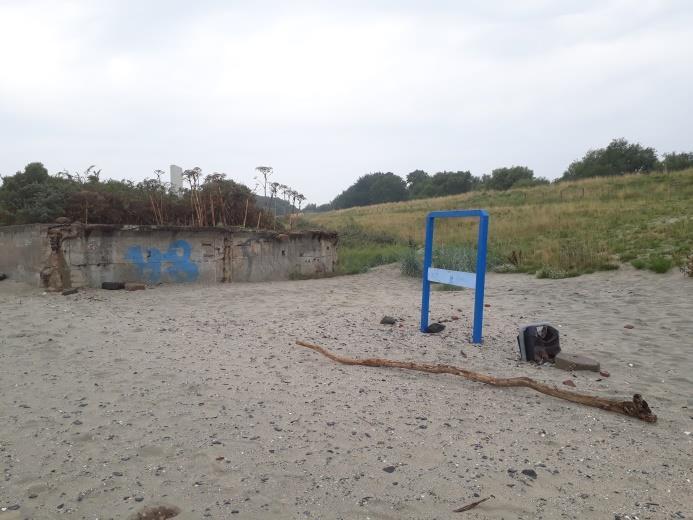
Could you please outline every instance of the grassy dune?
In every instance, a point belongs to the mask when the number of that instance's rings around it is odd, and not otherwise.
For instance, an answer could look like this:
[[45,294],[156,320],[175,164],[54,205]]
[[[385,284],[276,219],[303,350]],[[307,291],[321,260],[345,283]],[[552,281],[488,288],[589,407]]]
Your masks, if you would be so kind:
[[[342,233],[341,266],[343,272],[358,272],[376,264],[395,261],[409,246],[418,247],[423,243],[425,214],[431,210],[481,208],[490,212],[489,248],[498,270],[532,272],[542,276],[559,277],[615,268],[622,262],[631,262],[634,266],[663,272],[675,265],[682,265],[693,250],[693,169],[668,174],[630,175],[620,177],[598,178],[503,192],[475,192],[447,197],[417,200],[305,215],[303,225],[333,229]],[[472,247],[476,239],[476,222],[455,219],[437,222],[435,242],[439,248]]]

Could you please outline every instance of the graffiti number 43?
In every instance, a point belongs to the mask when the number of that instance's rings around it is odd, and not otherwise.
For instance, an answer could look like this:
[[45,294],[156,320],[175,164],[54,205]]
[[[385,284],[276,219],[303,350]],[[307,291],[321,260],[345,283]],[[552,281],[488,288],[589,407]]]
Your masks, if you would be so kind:
[[163,253],[158,248],[146,248],[146,259],[142,247],[138,245],[132,246],[126,251],[125,260],[134,265],[142,279],[150,283],[159,283],[163,276],[175,282],[189,282],[197,280],[199,273],[198,266],[190,260],[192,248],[188,241],[178,239],[170,244],[167,251]]

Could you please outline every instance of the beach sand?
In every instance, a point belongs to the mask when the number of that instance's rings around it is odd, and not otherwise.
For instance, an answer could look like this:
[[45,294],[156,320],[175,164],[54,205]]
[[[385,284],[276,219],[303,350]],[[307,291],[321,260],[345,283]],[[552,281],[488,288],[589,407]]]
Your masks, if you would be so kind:
[[[145,506],[168,504],[182,509],[177,519],[224,518],[378,519],[517,518],[642,519],[693,518],[693,281],[676,272],[660,275],[626,268],[565,280],[541,280],[525,275],[488,275],[483,347],[469,344],[473,291],[433,292],[432,318],[450,320],[440,335],[419,333],[420,284],[389,266],[356,276],[289,282],[203,286],[162,286],[134,292],[87,289],[71,296],[47,293],[6,280],[0,287],[0,519],[125,519]],[[654,424],[552,398],[525,388],[496,388],[448,375],[340,365],[295,344],[296,339],[316,343],[343,355],[453,364],[499,376],[523,375],[560,386],[570,378],[579,391],[625,400],[641,392],[660,419]],[[520,362],[516,342],[517,324],[545,320],[560,328],[562,350],[596,357],[611,377],[592,372],[571,372]],[[490,495],[495,496],[471,511],[453,514],[452,510]],[[383,314],[402,319],[394,326],[378,324]]]

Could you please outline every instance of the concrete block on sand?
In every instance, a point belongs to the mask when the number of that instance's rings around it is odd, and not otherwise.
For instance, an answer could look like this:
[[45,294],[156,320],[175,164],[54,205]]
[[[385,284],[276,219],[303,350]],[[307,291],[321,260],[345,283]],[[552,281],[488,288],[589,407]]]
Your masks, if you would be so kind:
[[131,283],[125,283],[125,289],[128,291],[145,290],[145,284],[141,283],[129,282]]
[[558,368],[569,371],[576,370],[588,370],[598,372],[600,369],[600,363],[593,359],[585,356],[563,352],[561,352],[555,356],[555,366]]

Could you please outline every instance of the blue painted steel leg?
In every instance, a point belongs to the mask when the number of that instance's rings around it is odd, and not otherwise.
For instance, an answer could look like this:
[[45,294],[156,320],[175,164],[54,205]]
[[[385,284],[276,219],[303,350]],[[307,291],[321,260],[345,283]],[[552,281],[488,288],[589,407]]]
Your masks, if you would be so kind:
[[428,215],[426,222],[426,237],[424,253],[422,280],[422,294],[421,315],[420,328],[421,332],[428,332],[429,316],[430,286],[430,282],[428,278],[428,270],[432,263],[433,232],[434,228],[434,217]]
[[488,227],[488,215],[483,213],[480,217],[479,225],[477,249],[476,276],[473,332],[472,343],[482,343],[482,338],[483,317],[484,303],[484,295],[487,249]]

